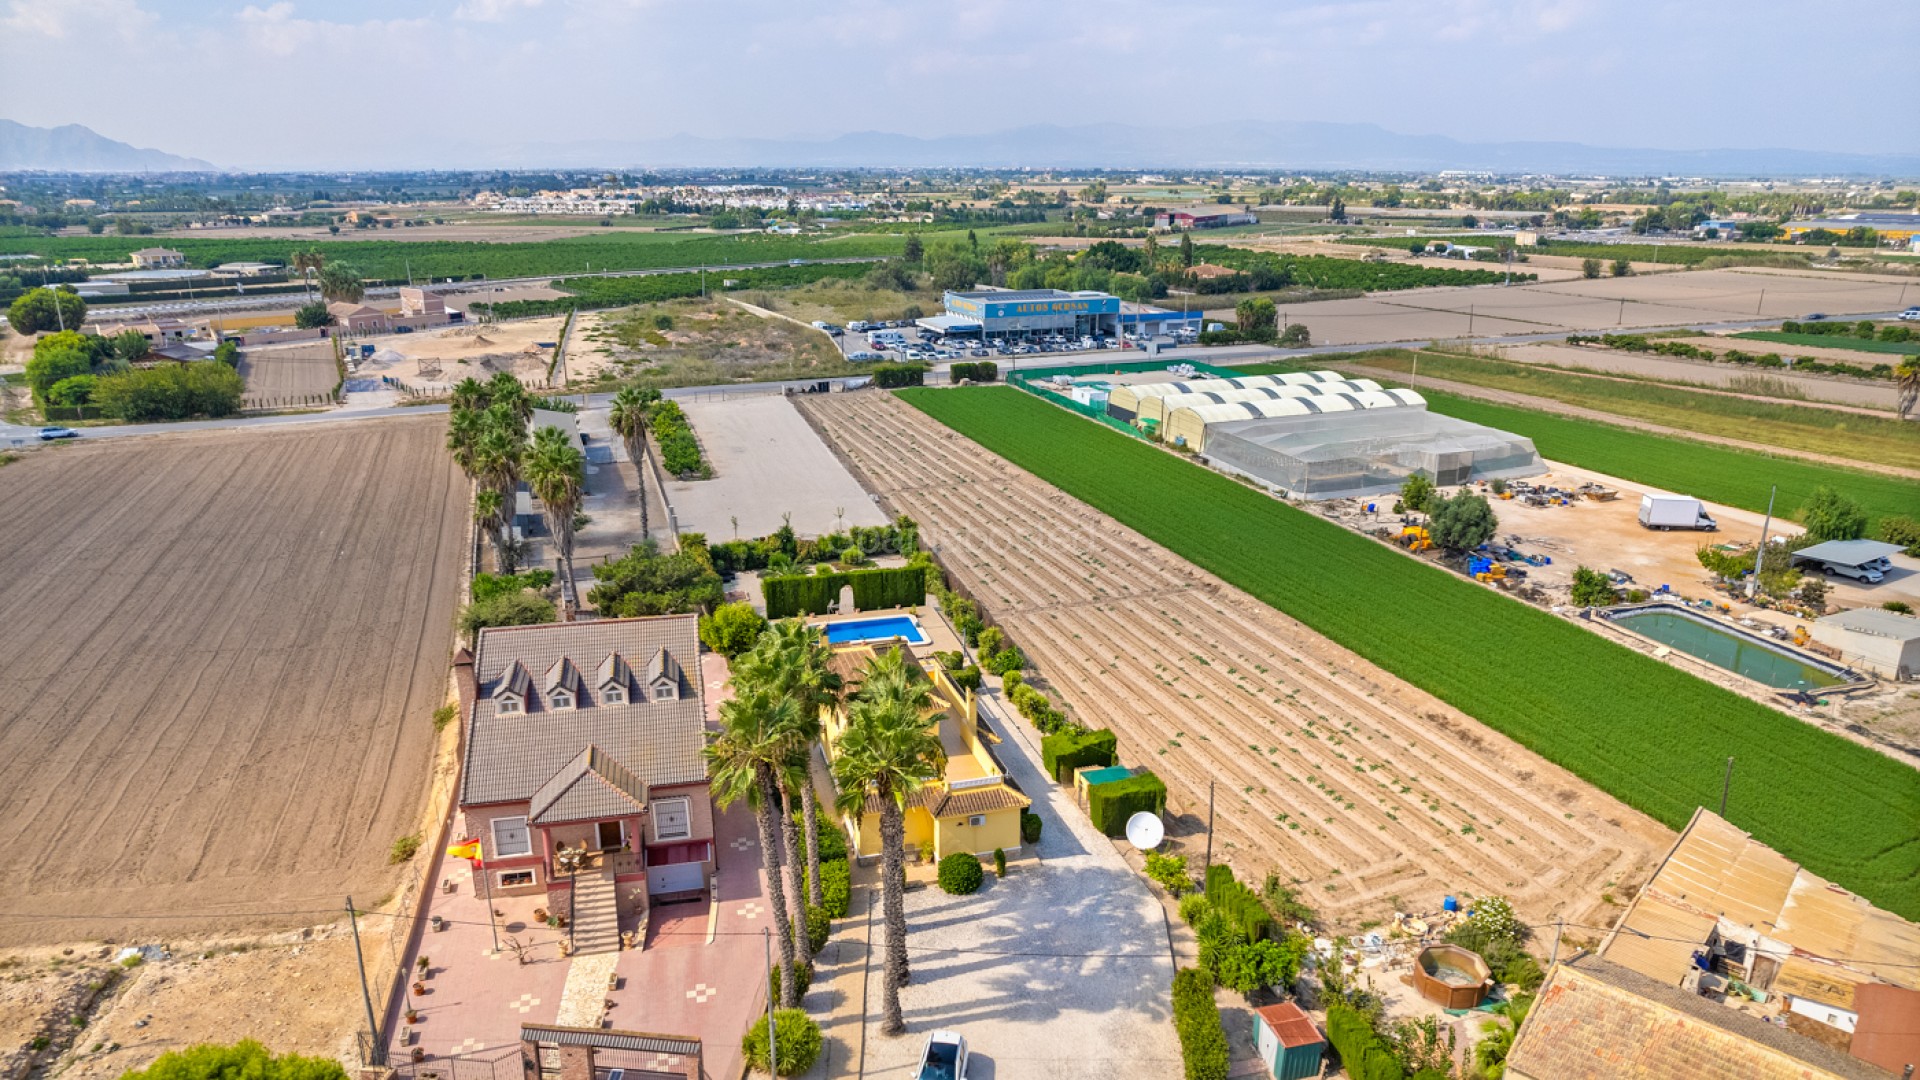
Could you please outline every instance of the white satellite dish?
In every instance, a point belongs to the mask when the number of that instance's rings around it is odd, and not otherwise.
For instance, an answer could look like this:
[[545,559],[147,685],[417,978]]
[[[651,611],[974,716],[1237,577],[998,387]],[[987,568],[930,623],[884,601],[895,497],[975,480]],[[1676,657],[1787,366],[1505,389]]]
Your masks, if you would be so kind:
[[1164,838],[1164,826],[1159,817],[1151,812],[1141,811],[1132,815],[1125,826],[1126,837],[1132,845],[1141,850],[1151,850],[1159,846]]

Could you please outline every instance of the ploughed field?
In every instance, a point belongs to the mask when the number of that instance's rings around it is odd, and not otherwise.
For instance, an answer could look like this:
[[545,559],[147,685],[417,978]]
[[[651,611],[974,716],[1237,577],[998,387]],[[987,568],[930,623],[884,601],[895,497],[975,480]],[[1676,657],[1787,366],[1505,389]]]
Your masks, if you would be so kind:
[[0,471],[0,550],[7,553],[0,585],[0,930],[0,945],[300,925],[341,907],[348,892],[364,907],[392,890],[389,845],[417,828],[433,753],[432,711],[444,701],[451,622],[461,571],[467,489],[443,451],[443,422],[409,418],[250,433],[214,432],[82,443],[29,454]]
[[1604,885],[1642,881],[1671,834],[1571,775],[1103,514],[1027,473],[888,394],[849,394],[795,400],[891,511],[913,515],[955,579],[1027,654],[1048,690],[1081,722],[1118,733],[1123,764],[1153,768],[1169,785],[1171,832],[1198,859],[1211,781],[1217,796],[1215,855],[1257,882],[1269,869],[1302,883],[1305,899],[1349,927],[1393,908],[1431,907],[1443,893],[1510,894],[1527,917],[1592,921]]

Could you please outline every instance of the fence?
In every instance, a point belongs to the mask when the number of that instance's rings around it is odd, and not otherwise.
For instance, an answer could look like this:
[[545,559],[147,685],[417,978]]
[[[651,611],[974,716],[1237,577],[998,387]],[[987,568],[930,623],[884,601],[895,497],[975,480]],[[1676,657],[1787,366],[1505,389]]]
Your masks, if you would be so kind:
[[524,1080],[526,1068],[522,1046],[516,1044],[508,1048],[483,1051],[469,1055],[436,1055],[432,1059],[416,1062],[399,1055],[391,1064],[396,1080]]

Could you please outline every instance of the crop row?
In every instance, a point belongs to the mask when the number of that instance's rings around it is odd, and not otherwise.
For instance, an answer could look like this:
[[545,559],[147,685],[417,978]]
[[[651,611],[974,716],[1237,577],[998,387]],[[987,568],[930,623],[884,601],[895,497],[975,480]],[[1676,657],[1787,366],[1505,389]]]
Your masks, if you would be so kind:
[[1766,331],[1752,331],[1733,334],[1733,338],[1799,346],[1895,355],[1920,355],[1920,342],[1905,341],[1865,340],[1858,337],[1836,334],[1823,335]]
[[1419,562],[1216,473],[1007,388],[901,391],[901,398],[948,426],[1332,639],[1677,829],[1697,806],[1715,801],[1727,757],[1736,759],[1728,817],[1784,854],[1907,918],[1920,917],[1920,789],[1912,769],[1445,571]]
[[[735,265],[805,259],[898,255],[904,248],[905,236],[850,235],[824,240],[763,235],[716,236],[711,234],[651,233],[611,229],[605,234],[524,243],[459,241],[334,240],[312,241],[282,238],[167,238],[161,243],[182,252],[192,266],[207,267],[230,261],[288,262],[294,250],[318,249],[331,261],[349,263],[366,278],[389,281],[454,277],[508,278],[576,274],[587,271]],[[36,254],[54,258],[84,258],[94,262],[126,261],[131,251],[155,244],[152,237],[32,237],[0,237],[0,254]]]

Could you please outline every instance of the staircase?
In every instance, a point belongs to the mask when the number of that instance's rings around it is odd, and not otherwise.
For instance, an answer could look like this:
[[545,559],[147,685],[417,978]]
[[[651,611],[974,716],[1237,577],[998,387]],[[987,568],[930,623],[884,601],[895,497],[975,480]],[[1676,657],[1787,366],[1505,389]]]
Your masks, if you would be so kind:
[[620,944],[617,898],[613,872],[611,867],[580,875],[574,885],[577,894],[574,899],[574,954],[578,956],[617,952]]

